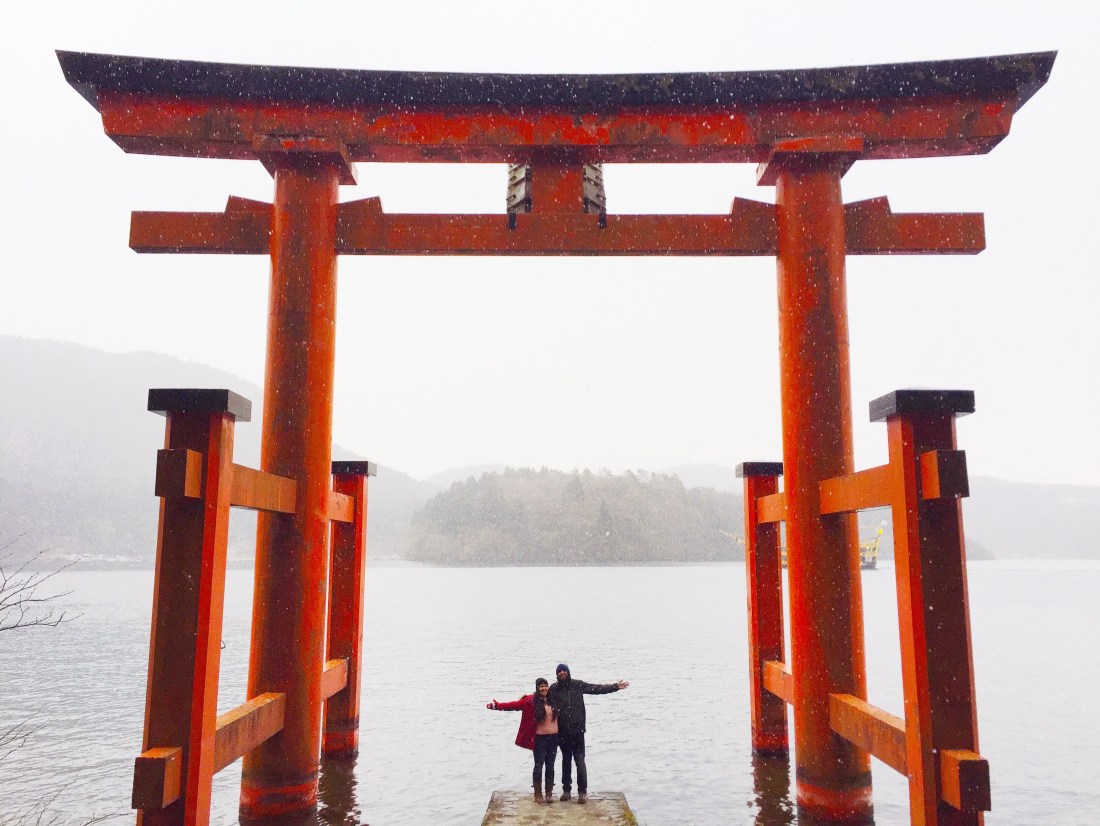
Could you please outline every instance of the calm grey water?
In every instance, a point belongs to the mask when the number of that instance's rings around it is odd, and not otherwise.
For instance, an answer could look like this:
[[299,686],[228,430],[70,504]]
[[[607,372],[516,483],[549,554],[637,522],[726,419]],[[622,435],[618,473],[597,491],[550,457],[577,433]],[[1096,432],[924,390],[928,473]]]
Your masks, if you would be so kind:
[[[512,745],[519,715],[485,710],[488,699],[516,699],[562,660],[587,681],[630,680],[629,690],[589,700],[588,762],[591,788],[623,790],[642,823],[650,826],[795,823],[783,767],[753,766],[748,743],[744,572],[740,564],[691,567],[506,569],[370,568],[367,589],[363,753],[353,774],[330,766],[323,781],[327,823],[478,825],[493,789],[526,787],[530,777],[530,754]],[[986,818],[990,826],[1100,823],[1100,710],[1094,700],[1099,678],[1100,563],[972,563],[970,585],[982,753],[991,761],[994,811]],[[4,634],[0,642],[0,729],[30,717],[42,726],[23,748],[0,763],[0,824],[37,800],[57,793],[52,812],[75,817],[128,811],[132,761],[140,749],[152,580],[151,572],[75,572],[59,577],[58,589],[74,591],[65,601],[83,616],[56,629]],[[870,701],[900,715],[901,697],[893,571],[885,568],[864,573]],[[231,708],[244,698],[252,572],[236,569],[228,577],[220,710]],[[908,823],[905,783],[891,769],[873,760],[877,823]],[[214,824],[235,824],[239,762],[215,778]]]

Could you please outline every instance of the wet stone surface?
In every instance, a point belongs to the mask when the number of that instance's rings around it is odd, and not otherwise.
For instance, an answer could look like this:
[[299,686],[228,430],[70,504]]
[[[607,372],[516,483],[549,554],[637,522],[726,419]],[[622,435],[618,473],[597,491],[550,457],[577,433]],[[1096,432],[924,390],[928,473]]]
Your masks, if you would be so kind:
[[589,794],[587,803],[583,806],[577,803],[575,791],[572,801],[559,802],[557,793],[549,806],[536,803],[532,791],[495,791],[492,796],[481,826],[636,826],[637,822],[622,792],[597,792]]

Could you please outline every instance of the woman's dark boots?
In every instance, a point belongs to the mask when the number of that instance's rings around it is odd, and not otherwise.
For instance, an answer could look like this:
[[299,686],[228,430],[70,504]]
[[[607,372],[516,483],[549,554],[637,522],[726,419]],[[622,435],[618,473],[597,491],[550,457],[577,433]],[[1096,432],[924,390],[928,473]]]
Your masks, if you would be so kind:
[[552,804],[553,800],[553,784],[549,784],[546,786],[545,799],[545,804]]
[[543,804],[547,801],[544,799],[541,782],[533,784],[535,802],[538,804]]

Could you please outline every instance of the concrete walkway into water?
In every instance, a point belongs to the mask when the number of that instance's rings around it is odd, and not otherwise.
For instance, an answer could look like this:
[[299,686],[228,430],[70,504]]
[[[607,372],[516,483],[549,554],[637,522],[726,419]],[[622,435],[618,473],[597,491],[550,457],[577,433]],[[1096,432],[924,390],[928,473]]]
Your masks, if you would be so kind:
[[535,802],[532,791],[495,791],[492,796],[481,826],[637,826],[637,821],[621,792],[598,792],[589,794],[587,804],[581,805],[576,802],[576,797],[566,803],[556,799],[550,805],[540,805]]

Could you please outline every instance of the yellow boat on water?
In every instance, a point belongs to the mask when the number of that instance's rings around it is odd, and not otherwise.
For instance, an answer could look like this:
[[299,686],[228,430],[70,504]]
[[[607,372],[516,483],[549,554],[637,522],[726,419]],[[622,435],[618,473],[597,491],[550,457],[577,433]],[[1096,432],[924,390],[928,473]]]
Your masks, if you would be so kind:
[[875,569],[877,565],[879,551],[879,547],[884,531],[884,527],[879,527],[872,539],[860,542],[859,546],[860,562],[861,569]]

